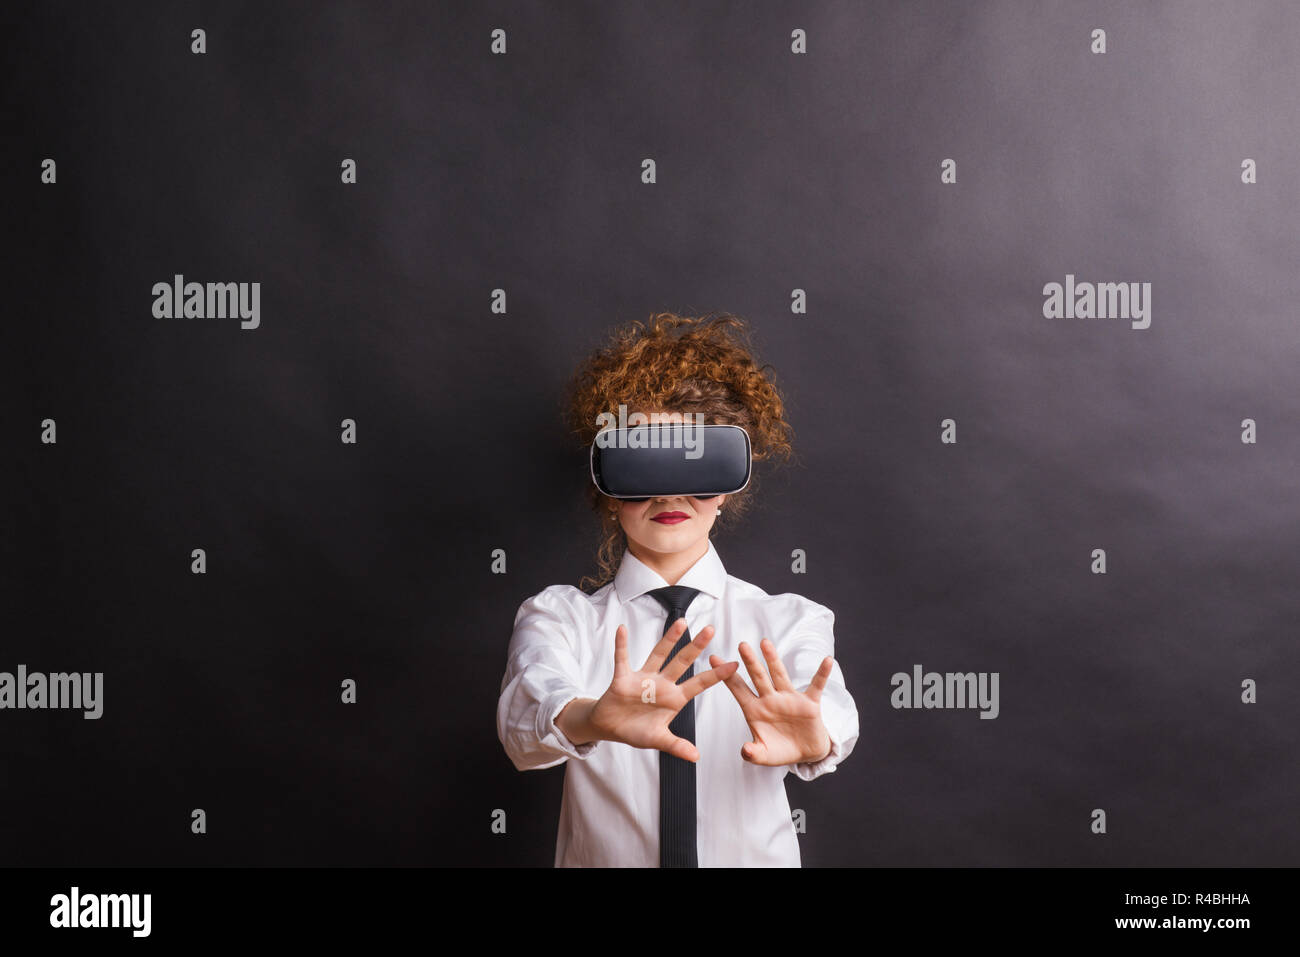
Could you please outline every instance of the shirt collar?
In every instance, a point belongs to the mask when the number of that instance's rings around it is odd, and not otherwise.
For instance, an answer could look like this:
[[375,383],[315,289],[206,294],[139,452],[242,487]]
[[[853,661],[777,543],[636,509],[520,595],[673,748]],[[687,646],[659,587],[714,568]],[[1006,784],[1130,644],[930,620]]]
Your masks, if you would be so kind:
[[[614,587],[621,601],[626,602],[645,594],[651,590],[669,586],[662,576],[635,557],[630,551],[625,551],[614,580]],[[726,584],[727,574],[714,546],[713,541],[709,539],[708,550],[675,584],[693,588],[716,599],[721,598]]]

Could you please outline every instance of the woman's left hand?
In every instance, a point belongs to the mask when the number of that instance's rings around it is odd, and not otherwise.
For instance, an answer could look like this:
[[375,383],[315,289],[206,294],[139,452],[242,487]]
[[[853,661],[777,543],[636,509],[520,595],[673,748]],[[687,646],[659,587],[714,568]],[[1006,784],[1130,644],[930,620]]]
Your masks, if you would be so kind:
[[[765,669],[752,648],[745,642],[740,642],[739,651],[758,693],[754,695],[736,670],[725,682],[740,706],[755,740],[741,747],[741,758],[756,765],[775,766],[817,761],[827,756],[831,750],[830,738],[821,717],[820,697],[833,668],[833,659],[829,656],[823,660],[807,691],[802,693],[794,688],[771,640],[764,638],[759,645],[769,666]],[[715,668],[725,662],[721,657],[712,654],[709,661]]]

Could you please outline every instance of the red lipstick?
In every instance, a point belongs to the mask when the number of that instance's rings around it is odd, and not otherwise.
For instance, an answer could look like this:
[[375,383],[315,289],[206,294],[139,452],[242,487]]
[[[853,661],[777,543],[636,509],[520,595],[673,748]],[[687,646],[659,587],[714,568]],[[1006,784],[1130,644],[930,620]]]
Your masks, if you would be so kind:
[[653,516],[651,520],[662,524],[671,525],[677,524],[688,519],[690,517],[681,511],[666,511]]

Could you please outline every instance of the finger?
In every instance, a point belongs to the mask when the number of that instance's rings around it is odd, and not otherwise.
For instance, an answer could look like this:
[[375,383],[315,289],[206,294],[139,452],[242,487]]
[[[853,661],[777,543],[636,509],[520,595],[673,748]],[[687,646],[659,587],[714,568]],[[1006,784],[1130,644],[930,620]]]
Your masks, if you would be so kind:
[[699,754],[695,745],[685,739],[675,736],[670,736],[670,741],[659,749],[682,759],[694,763],[698,762]]
[[676,683],[681,676],[698,657],[714,635],[714,630],[712,626],[707,626],[691,642],[680,650],[662,670],[663,675]]
[[774,688],[779,691],[792,691],[796,690],[793,685],[771,639],[764,638],[760,643],[760,647],[767,662]]
[[739,651],[754,684],[756,692],[760,697],[769,694],[773,691],[771,681],[765,668],[752,648],[745,642],[740,642]]
[[826,686],[829,677],[833,669],[833,658],[828,656],[823,661],[817,672],[814,676],[806,694],[813,702],[819,702],[823,691]]
[[614,669],[614,678],[618,678],[629,673],[630,669],[627,648],[627,630],[625,625],[619,625],[616,631],[614,657],[615,662]]
[[[733,662],[736,666],[729,674],[722,677],[724,681],[733,694],[743,710],[748,707],[749,703],[758,700],[756,696],[745,683],[739,672],[739,662]],[[710,656],[709,662],[717,668],[727,663],[717,654]]]
[[656,644],[647,658],[641,670],[646,671],[659,671],[671,650],[680,636],[686,629],[685,619],[681,617],[667,631],[661,640]]
[[692,698],[709,687],[731,676],[739,668],[740,662],[729,662],[694,676],[679,686],[688,700]]
[[767,752],[766,745],[758,741],[742,744],[741,753],[742,759],[748,762],[756,764],[762,764],[766,763]]

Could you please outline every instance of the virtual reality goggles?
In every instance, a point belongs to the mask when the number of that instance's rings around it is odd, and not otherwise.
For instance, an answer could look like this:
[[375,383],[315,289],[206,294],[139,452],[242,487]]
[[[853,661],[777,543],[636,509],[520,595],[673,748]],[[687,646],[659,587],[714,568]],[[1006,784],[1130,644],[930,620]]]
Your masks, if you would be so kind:
[[742,491],[747,485],[751,475],[752,453],[749,436],[742,427],[731,425],[702,425],[687,423],[662,423],[601,430],[591,446],[590,461],[592,479],[599,491],[613,498],[629,501],[644,501],[654,497],[687,496],[703,499]]

